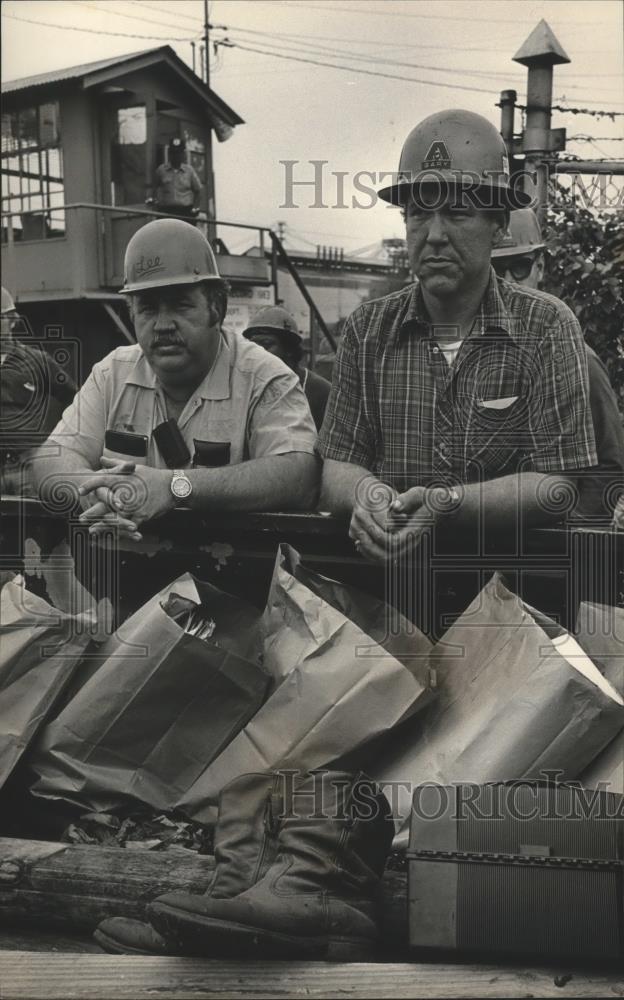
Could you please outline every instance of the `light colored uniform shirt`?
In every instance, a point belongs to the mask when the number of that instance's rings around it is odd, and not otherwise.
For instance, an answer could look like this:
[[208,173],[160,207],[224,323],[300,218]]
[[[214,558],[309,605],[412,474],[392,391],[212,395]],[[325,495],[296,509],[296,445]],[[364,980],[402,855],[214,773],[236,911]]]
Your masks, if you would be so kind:
[[[224,335],[214,366],[187,402],[177,423],[192,457],[185,467],[191,467],[197,442],[226,443],[230,445],[229,464],[237,464],[246,460],[295,452],[314,453],[316,431],[307,401],[296,375],[279,359],[235,334]],[[94,366],[90,375],[54,430],[49,441],[79,453],[91,468],[98,468],[102,456],[128,459],[157,468],[167,467],[152,436],[152,430],[167,418],[165,398],[156,376],[138,345],[118,347]],[[147,436],[147,456],[139,459],[105,448],[105,434],[108,429]]]
[[194,168],[188,164],[184,163],[177,168],[168,163],[158,165],[156,172],[156,202],[161,205],[176,205],[192,207],[194,203],[194,194],[201,190],[201,182]]

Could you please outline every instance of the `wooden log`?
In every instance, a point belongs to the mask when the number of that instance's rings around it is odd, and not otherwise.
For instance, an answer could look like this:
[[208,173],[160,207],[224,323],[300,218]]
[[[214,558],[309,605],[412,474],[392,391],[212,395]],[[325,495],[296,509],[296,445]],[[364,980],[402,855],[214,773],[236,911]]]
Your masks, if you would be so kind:
[[617,973],[572,973],[567,969],[527,968],[508,966],[420,963],[384,964],[337,964],[318,962],[229,962],[190,958],[63,954],[39,954],[31,952],[3,952],[2,957],[2,996],[14,1000],[119,1000],[211,1000],[215,998],[334,998],[357,1000],[374,997],[384,1000],[458,998],[527,998],[614,997],[623,996],[622,977]]
[[17,921],[34,922],[56,927],[79,927],[91,930],[106,916],[117,915],[141,918],[149,901],[161,893],[176,890],[202,892],[209,886],[215,859],[177,848],[156,852],[85,845],[74,845],[0,838],[0,922],[5,924]]
[[[176,848],[159,851],[134,850],[85,845],[74,845],[0,838],[0,925],[10,926],[16,922],[37,923],[49,927],[78,927],[90,932],[105,917],[114,915],[143,918],[147,903],[160,894],[172,890],[204,892],[210,884],[215,858]],[[405,951],[407,943],[406,875],[389,871],[384,877],[380,899],[384,939],[393,952]]]

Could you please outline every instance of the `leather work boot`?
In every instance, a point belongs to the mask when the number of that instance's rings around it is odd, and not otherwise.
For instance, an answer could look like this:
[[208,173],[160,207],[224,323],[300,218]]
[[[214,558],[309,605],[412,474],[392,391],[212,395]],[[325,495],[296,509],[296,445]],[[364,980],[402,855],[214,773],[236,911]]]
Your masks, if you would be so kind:
[[[262,877],[274,861],[277,851],[277,817],[282,812],[281,785],[278,775],[269,773],[253,773],[239,777],[225,787],[220,794],[218,819],[215,831],[215,873],[205,895],[217,898],[229,898],[247,889]],[[95,940],[106,951],[115,953],[144,954],[176,954],[175,943],[165,939],[148,922],[122,917],[112,917],[101,922],[94,933]]]
[[305,958],[344,961],[368,960],[378,938],[375,895],[395,831],[387,799],[366,776],[320,770],[293,777],[291,793],[284,796],[286,807],[278,835],[279,851],[273,864],[259,881],[236,897],[226,899],[175,892],[156,898],[147,909],[154,927],[174,943],[179,950],[194,954],[209,950],[212,955],[264,958]]

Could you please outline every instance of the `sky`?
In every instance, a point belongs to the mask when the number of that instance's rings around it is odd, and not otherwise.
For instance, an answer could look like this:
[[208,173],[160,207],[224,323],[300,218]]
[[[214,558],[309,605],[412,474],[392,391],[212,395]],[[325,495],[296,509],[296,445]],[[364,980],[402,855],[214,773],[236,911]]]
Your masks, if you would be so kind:
[[[406,134],[426,115],[457,106],[480,113],[500,127],[499,93],[502,89],[516,88],[520,104],[526,97],[526,69],[511,59],[541,18],[546,19],[572,62],[554,69],[554,103],[582,109],[624,111],[623,4],[618,0],[339,0],[213,0],[210,4],[211,42],[219,43],[211,56],[211,86],[245,121],[227,142],[214,144],[218,219],[273,227],[283,221],[288,248],[313,250],[317,244],[336,246],[350,254],[387,237],[404,235],[399,212],[356,192],[353,178],[359,171],[395,171]],[[2,7],[2,78],[8,80],[169,43],[190,66],[193,38],[199,45],[203,22],[203,0],[4,0]],[[587,158],[624,158],[624,128],[624,119],[554,112],[552,126],[568,128],[568,152]],[[293,180],[311,181],[315,170],[310,161],[324,161],[322,207],[312,207],[315,195],[311,186],[295,188],[287,208],[286,170],[291,168]],[[239,233],[229,249],[244,250],[250,241]],[[345,69],[315,65],[320,62],[337,64]],[[336,174],[343,172],[342,197]]]

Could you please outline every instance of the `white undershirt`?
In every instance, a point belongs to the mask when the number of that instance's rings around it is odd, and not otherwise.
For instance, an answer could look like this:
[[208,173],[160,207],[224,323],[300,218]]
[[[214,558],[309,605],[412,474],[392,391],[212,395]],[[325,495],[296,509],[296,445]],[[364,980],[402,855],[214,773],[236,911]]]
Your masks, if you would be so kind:
[[440,350],[444,355],[450,368],[453,364],[461,346],[462,340],[450,343],[439,343]]

